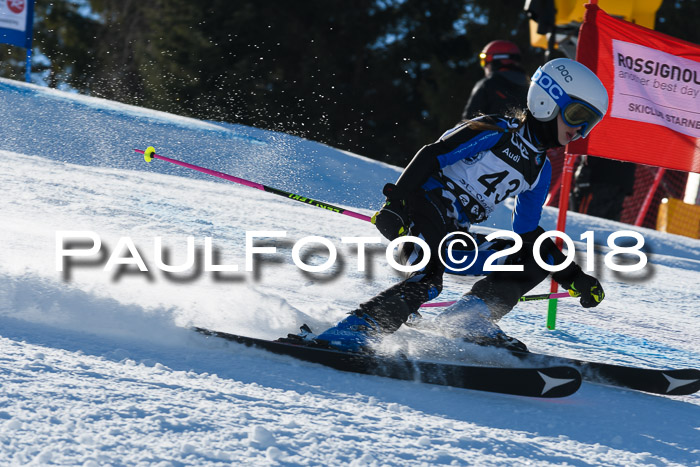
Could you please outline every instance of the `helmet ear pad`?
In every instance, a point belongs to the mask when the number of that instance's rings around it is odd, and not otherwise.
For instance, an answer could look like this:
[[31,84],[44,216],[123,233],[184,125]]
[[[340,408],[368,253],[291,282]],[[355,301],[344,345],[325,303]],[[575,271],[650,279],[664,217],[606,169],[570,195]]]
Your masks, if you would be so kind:
[[527,102],[528,108],[534,117],[538,120],[545,122],[556,118],[559,108],[555,101],[549,96],[545,90],[538,86],[530,86],[527,97]]

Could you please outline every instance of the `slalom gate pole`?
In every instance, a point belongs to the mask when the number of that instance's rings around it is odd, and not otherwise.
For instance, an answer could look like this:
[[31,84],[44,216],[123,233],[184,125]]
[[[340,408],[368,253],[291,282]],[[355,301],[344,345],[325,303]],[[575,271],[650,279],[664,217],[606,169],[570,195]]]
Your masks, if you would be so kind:
[[288,199],[300,202],[368,222],[372,221],[370,217],[353,211],[292,193],[240,178],[216,171],[159,155],[155,153],[155,149],[151,146],[144,151],[139,149],[134,149],[134,151],[144,155],[144,160],[149,163],[153,158],[161,160],[190,169],[239,184],[271,193],[288,198]]
[[[528,295],[520,297],[519,301],[521,302],[553,299],[571,297],[571,295],[567,292],[560,292],[558,293],[552,293],[542,294]],[[431,302],[421,305],[421,307],[444,307],[449,306],[457,302],[455,301],[448,301],[444,302]]]
[[[310,205],[365,221],[370,222],[371,217],[346,209],[281,190],[234,176],[163,156],[155,153],[155,148],[151,146],[144,150],[134,149],[134,151],[144,156],[144,160],[150,163],[154,158],[220,178],[239,184],[281,196]],[[522,302],[526,301],[543,300],[570,297],[568,292],[543,294],[524,296],[518,300]],[[423,304],[422,307],[446,307],[456,302],[454,301],[436,302]]]

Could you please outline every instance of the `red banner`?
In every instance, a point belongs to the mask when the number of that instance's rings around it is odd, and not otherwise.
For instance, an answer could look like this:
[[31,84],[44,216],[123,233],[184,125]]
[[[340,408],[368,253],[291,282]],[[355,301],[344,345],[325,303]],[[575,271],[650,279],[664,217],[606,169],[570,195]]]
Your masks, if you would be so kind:
[[700,173],[700,46],[609,16],[595,4],[586,4],[587,9],[578,39],[577,60],[595,72],[608,90],[610,103],[607,115],[588,138],[576,141],[566,147],[569,154],[587,154],[679,170]]

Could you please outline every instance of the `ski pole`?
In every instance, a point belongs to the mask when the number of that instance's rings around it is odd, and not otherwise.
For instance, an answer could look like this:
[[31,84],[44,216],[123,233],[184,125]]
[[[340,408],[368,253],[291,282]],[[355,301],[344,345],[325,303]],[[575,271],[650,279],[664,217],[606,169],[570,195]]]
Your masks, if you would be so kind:
[[[567,292],[558,292],[560,293],[539,294],[522,296],[519,300],[521,302],[552,299],[571,297],[571,295]],[[432,302],[421,305],[421,307],[444,307],[449,306],[457,302],[455,301],[448,301],[444,302]]]
[[370,217],[353,211],[292,193],[247,180],[223,173],[156,154],[154,148],[151,146],[144,151],[139,149],[134,149],[134,151],[144,155],[145,162],[151,162],[153,158],[161,160],[223,179],[246,186],[282,196],[292,200],[297,201],[334,212],[369,222],[371,219]]

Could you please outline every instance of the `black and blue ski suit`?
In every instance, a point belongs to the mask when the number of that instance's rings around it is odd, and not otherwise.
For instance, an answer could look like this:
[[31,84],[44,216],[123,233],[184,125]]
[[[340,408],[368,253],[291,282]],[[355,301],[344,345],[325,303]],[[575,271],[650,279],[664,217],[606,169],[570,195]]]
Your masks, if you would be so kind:
[[[512,217],[512,230],[523,238],[524,244],[520,251],[507,257],[507,263],[524,265],[521,272],[492,272],[474,284],[471,291],[487,304],[495,319],[499,319],[514,307],[520,297],[545,279],[549,273],[537,265],[532,256],[532,243],[544,231],[539,225],[551,178],[551,166],[546,156],[546,149],[557,146],[556,121],[542,123],[528,113],[524,120],[494,116],[482,117],[473,121],[491,125],[491,129],[475,129],[473,123],[465,122],[446,132],[435,142],[422,148],[403,172],[396,183],[393,196],[405,201],[410,235],[423,239],[431,249],[431,259],[425,267],[361,305],[354,313],[360,316],[365,314],[374,319],[383,332],[393,332],[426,302],[440,295],[445,267],[436,254],[441,241],[450,231],[469,231],[470,226],[485,221],[500,204],[510,197],[517,197]],[[418,264],[424,255],[419,245],[406,241],[399,252],[403,264]],[[479,254],[482,258],[513,244],[505,239],[486,242],[483,235],[470,235],[479,239]],[[541,257],[551,264],[559,264],[565,259],[563,253],[549,240],[542,245]],[[480,267],[472,267],[466,273],[474,275],[484,274]],[[568,269],[555,274],[570,276],[575,271]]]

